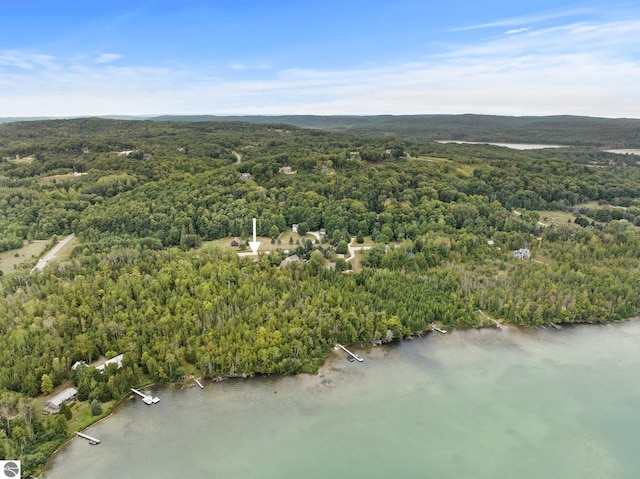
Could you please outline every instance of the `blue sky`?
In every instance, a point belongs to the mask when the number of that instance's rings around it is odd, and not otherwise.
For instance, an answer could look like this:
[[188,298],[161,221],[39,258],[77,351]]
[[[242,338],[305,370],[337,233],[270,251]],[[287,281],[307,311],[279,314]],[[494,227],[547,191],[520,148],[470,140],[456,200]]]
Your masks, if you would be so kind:
[[475,113],[518,115],[574,114],[591,116],[640,118],[640,1],[583,1],[537,0],[533,1],[325,0],[287,1],[227,0],[126,0],[63,1],[5,0],[0,3],[0,116],[77,116],[123,114],[392,114]]

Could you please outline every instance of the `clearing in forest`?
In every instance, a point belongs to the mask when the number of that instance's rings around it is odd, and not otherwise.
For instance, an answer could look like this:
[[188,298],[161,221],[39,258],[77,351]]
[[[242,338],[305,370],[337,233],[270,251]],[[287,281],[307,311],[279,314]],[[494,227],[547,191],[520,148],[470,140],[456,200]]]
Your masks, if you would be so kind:
[[7,251],[0,253],[0,269],[5,274],[13,272],[17,270],[21,264],[31,261],[40,256],[50,242],[49,240],[35,240],[31,242],[25,242],[22,248]]

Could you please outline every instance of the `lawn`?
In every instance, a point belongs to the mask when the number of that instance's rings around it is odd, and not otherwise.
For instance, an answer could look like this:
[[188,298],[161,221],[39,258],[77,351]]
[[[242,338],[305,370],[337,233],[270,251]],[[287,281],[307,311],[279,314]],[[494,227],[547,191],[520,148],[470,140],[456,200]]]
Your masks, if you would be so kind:
[[423,156],[415,157],[407,156],[407,159],[419,161],[433,162],[442,163],[451,163],[452,161],[448,159],[444,158],[437,157]]
[[602,205],[597,201],[591,201],[589,202],[576,205],[577,208],[582,208],[597,209],[606,207],[608,205]]
[[0,269],[5,274],[13,272],[17,270],[21,264],[35,260],[39,257],[50,242],[49,240],[35,240],[31,242],[25,242],[22,248],[0,253]]
[[363,243],[357,243],[354,236],[354,238],[350,246],[354,248],[367,247],[371,247],[375,245],[376,243],[372,240],[371,236],[367,236],[363,237]]
[[22,164],[29,164],[33,162],[35,158],[31,157],[26,157],[24,158],[9,160],[11,163]]
[[[281,243],[278,245],[277,238],[274,244],[271,243],[271,238],[262,236],[256,236],[256,241],[261,242],[258,252],[269,252],[278,249],[291,249],[296,247],[295,241],[300,239],[300,243],[308,239],[315,243],[317,238],[308,232],[304,237],[297,233],[293,233],[290,227],[280,235]],[[231,249],[237,252],[243,252],[239,247],[232,247],[230,244],[234,237],[228,237],[209,241],[205,241],[202,243],[202,247],[209,246],[217,247],[223,249]],[[289,244],[289,237],[293,238],[293,244]],[[250,252],[251,250],[248,246],[244,252]],[[252,238],[246,238],[251,242]]]
[[[74,237],[57,252],[53,260],[59,261],[68,259],[76,246],[80,243],[79,237]],[[60,241],[65,238],[59,238]]]
[[98,416],[93,416],[90,407],[90,401],[88,400],[83,402],[75,402],[71,408],[73,416],[68,422],[68,432],[71,434],[84,429],[95,422],[107,416],[111,413],[112,409],[116,402],[114,399],[105,403],[101,403],[102,413]]
[[349,269],[353,270],[354,272],[358,272],[362,271],[361,261],[363,257],[363,254],[366,254],[366,251],[355,251],[355,255],[353,259],[347,263],[349,265]]
[[43,177],[38,180],[38,184],[41,186],[45,186],[54,183],[64,183],[71,182],[76,180],[87,173],[79,173],[73,174],[67,174],[55,175]]
[[[51,242],[51,240],[35,240],[30,242],[25,242],[22,248],[0,253],[0,269],[5,274],[11,273],[19,269],[22,264],[26,263],[30,263],[41,257],[45,249]],[[59,250],[53,259],[57,261],[64,260],[69,258],[73,250],[79,243],[79,239],[75,237]],[[61,241],[63,238],[59,238]]]
[[576,217],[573,213],[561,211],[536,211],[539,215],[540,219],[539,221],[545,224],[562,224],[573,223]]
[[[229,237],[208,241],[204,241],[202,244],[203,247],[208,246],[212,246],[224,249],[230,249],[237,252],[243,252],[240,247],[232,247],[230,244],[233,238]],[[284,241],[283,240],[281,246],[276,243],[272,245],[270,238],[266,237],[257,236],[256,241],[261,243],[258,252],[272,251],[278,248],[287,248],[289,244]],[[248,247],[243,251],[248,253],[252,250]]]

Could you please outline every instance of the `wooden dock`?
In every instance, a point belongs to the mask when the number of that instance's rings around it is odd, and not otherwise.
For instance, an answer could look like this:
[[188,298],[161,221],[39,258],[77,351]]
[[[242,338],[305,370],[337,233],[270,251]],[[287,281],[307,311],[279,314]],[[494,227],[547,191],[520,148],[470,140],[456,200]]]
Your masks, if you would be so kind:
[[153,397],[149,395],[147,395],[131,387],[131,391],[136,394],[140,396],[145,404],[149,405],[158,403],[161,400],[157,397]]
[[438,327],[433,324],[431,324],[431,328],[436,331],[442,334],[447,334],[447,331]]
[[363,362],[363,358],[362,358],[356,354],[349,351],[347,348],[340,344],[336,344],[336,348],[340,348],[346,352],[347,354],[351,356],[356,360],[360,362]]
[[477,308],[473,311],[478,312],[486,318],[495,323],[495,324],[498,329],[502,329],[502,324],[498,321],[490,317],[483,312],[480,308]]
[[76,432],[76,436],[89,440],[91,444],[100,444],[101,441],[98,439],[90,436],[81,432]]
[[200,382],[198,379],[194,379],[198,386],[202,389],[204,389],[204,387]]

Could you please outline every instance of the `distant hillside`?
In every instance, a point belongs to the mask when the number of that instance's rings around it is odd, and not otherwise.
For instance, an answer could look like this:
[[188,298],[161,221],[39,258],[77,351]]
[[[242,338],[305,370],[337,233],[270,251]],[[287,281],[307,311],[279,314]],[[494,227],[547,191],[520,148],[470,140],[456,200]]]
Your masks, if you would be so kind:
[[5,123],[21,122],[26,121],[38,121],[42,120],[51,119],[50,117],[0,117],[0,124]]
[[517,117],[482,115],[436,115],[324,116],[302,115],[271,116],[161,116],[153,119],[158,120],[189,121],[238,121],[263,124],[268,123],[279,123],[301,127],[355,133],[394,136],[406,139],[427,140],[446,140],[525,143],[549,143],[580,146],[591,146],[609,148],[640,148],[640,119],[611,119],[573,116]]
[[[0,117],[0,124],[9,123],[31,121],[54,120],[65,120],[86,118],[88,117],[76,116],[71,117],[41,116],[36,117]],[[100,116],[100,118],[108,119],[127,120],[143,120],[151,118],[150,116],[143,116],[121,115],[107,115],[103,116]]]
[[[537,143],[606,148],[640,148],[640,119],[610,119],[574,116],[518,117],[467,114],[463,115],[421,115],[337,116],[292,115],[272,116],[163,115],[154,117],[140,116],[104,116],[100,118],[116,120],[199,122],[239,122],[257,124],[283,124],[304,128],[416,140],[446,140],[492,142]],[[44,118],[0,118],[0,123],[8,123],[39,120]]]

